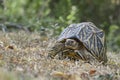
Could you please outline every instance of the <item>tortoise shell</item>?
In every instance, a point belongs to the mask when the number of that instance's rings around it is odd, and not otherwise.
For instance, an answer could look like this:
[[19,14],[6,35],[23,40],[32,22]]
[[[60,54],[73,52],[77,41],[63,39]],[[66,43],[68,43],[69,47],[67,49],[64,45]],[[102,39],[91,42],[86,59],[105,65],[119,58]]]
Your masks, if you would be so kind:
[[88,52],[91,52],[89,53],[97,59],[97,60],[107,62],[106,50],[105,35],[104,31],[98,28],[91,22],[81,22],[83,23],[76,24],[72,24],[63,30],[63,31],[60,35],[57,41],[60,42],[67,39],[74,39],[81,43],[83,43],[84,47],[86,48]]

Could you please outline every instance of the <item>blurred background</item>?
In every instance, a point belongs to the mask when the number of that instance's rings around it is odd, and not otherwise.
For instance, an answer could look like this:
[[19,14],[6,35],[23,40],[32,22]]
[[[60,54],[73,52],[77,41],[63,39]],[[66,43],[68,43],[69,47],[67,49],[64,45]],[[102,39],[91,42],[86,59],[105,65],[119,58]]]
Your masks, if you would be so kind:
[[43,35],[47,37],[49,36],[54,37],[59,35],[61,31],[69,25],[73,23],[78,23],[82,22],[89,21],[93,22],[96,26],[104,30],[106,34],[106,38],[107,42],[108,50],[118,52],[116,51],[120,51],[120,0],[0,0],[0,30],[4,32],[10,31],[12,28],[12,31],[16,31],[17,28],[17,30],[22,29],[26,31],[32,32],[36,31],[41,33],[42,37]]

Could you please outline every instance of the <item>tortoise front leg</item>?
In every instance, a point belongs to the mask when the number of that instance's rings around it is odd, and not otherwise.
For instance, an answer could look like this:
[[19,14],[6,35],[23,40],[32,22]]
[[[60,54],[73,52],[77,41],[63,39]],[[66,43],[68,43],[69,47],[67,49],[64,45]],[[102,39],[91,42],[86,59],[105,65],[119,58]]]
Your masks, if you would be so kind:
[[66,49],[68,48],[64,49],[60,54],[59,52],[59,59],[65,59],[66,58],[73,59],[75,54],[74,50],[70,49]]
[[55,45],[48,50],[48,57],[53,58],[59,53],[62,51],[64,50],[62,49],[65,49],[64,43],[60,42],[56,42]]
[[77,58],[82,60],[86,62],[89,62],[88,55],[86,54],[85,53],[83,50],[75,50],[75,51]]
[[60,55],[59,53],[59,55],[61,59],[70,58],[68,59],[75,60],[80,60],[80,59],[86,62],[88,62],[88,56],[83,52],[85,51],[80,50],[66,49],[64,50],[63,51]]

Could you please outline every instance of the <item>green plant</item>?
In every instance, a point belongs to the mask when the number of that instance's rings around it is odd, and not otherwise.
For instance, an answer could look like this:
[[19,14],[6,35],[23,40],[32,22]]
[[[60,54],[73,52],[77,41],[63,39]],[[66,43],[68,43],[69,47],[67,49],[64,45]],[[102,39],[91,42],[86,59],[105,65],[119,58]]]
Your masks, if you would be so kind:
[[119,33],[120,29],[119,26],[115,25],[111,25],[109,29],[109,34],[108,32],[107,40],[109,48],[110,49],[114,51],[119,50],[120,46],[120,34],[119,36],[120,32]]

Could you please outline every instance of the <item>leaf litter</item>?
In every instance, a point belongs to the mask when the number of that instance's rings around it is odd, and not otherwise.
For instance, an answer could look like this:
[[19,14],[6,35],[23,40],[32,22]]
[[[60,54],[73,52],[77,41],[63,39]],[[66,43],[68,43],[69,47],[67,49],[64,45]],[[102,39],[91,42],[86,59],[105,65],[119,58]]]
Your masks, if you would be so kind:
[[40,35],[41,34],[37,32],[31,33],[27,33],[23,31],[19,31],[21,32],[10,32],[6,33],[0,32],[0,74],[0,80],[120,80],[120,55],[118,54],[114,54],[114,52],[107,52],[108,58],[109,61],[108,61],[107,65],[103,65],[96,62],[91,63],[93,64],[85,63],[81,60],[79,61],[71,61],[67,59],[60,60],[56,58],[55,59],[51,59],[47,58],[48,51],[47,51],[49,47],[50,47],[54,44],[55,40],[54,38],[48,37],[47,36],[44,40]]

